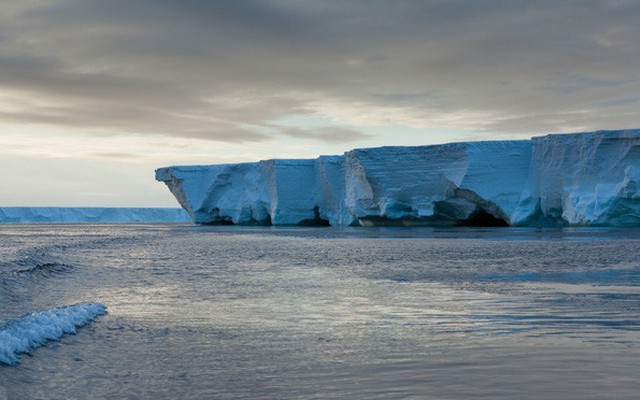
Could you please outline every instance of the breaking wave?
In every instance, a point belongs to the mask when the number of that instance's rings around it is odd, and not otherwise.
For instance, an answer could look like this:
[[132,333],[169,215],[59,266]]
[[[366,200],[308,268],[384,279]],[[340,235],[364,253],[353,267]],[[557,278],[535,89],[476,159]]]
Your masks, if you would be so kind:
[[14,365],[19,362],[18,354],[27,352],[41,346],[48,341],[60,339],[65,334],[75,334],[77,328],[87,324],[107,312],[105,305],[95,302],[87,302],[31,313],[15,319],[10,320],[0,327],[0,363]]

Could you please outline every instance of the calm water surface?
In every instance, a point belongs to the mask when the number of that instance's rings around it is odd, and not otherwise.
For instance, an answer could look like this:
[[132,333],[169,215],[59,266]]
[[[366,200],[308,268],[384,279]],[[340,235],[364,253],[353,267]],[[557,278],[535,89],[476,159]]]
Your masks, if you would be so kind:
[[208,227],[184,225],[0,225],[0,321],[59,306],[95,300],[108,306],[108,313],[72,334],[22,355],[19,365],[0,365],[0,399],[57,398],[350,398],[483,399],[638,399],[640,384],[640,230],[575,229],[555,230],[515,229],[323,229]]

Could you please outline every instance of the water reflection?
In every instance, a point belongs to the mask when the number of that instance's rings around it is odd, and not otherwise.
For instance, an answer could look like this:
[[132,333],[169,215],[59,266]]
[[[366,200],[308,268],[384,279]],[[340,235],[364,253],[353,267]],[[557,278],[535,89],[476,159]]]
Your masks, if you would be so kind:
[[[37,350],[17,367],[0,368],[0,382],[12,398],[71,397],[164,398],[186,396],[195,398],[404,397],[459,398],[460,394],[483,398],[537,398],[541,394],[600,399],[614,393],[617,398],[634,398],[638,389],[640,331],[640,235],[636,230],[568,229],[338,229],[165,226],[160,225],[30,226],[2,226],[0,246],[0,315],[5,318],[65,304],[96,300],[109,306],[109,314],[76,335]],[[67,266],[62,271],[37,265]]]

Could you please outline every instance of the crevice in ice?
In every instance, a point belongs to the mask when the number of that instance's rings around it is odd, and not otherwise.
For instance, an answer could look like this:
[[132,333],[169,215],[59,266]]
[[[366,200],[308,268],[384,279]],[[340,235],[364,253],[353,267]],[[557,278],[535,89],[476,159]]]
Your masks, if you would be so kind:
[[517,224],[518,226],[535,227],[562,227],[570,225],[562,216],[562,209],[552,209],[547,213],[543,212],[539,201],[534,211],[525,219]]
[[257,218],[252,217],[247,220],[237,224],[239,225],[254,226],[273,226],[272,222],[271,217],[268,213],[265,218],[261,220],[255,219]]
[[410,227],[415,226],[444,226],[495,227],[503,227],[510,226],[509,217],[494,203],[483,198],[471,190],[459,188],[455,188],[447,199],[433,202],[433,215],[427,216],[417,216],[414,210],[401,204],[394,204],[386,209],[397,213],[404,211],[406,215],[398,217],[390,217],[386,215],[369,215],[361,217],[358,220],[361,226],[367,227],[388,226]]
[[319,206],[313,206],[313,211],[314,217],[310,219],[306,219],[301,221],[296,224],[297,226],[320,227],[329,227],[331,226],[328,220],[321,218]]
[[211,220],[204,223],[202,224],[209,225],[235,225],[235,224],[230,216],[226,216],[220,215],[220,209],[216,207],[212,209],[211,213]]
[[473,212],[470,215],[467,219],[458,221],[456,225],[466,227],[508,227],[509,225],[505,220],[495,216],[482,209],[478,208]]
[[202,223],[200,224],[207,225],[219,225],[228,226],[235,225],[235,224],[231,219],[221,218],[219,219],[213,220],[208,222]]
[[455,188],[451,198],[441,201],[435,202],[434,207],[434,218],[442,222],[440,224],[448,224],[456,226],[479,227],[506,227],[511,225],[509,217],[503,212],[501,208],[494,203],[485,199],[473,191],[468,189],[460,188]]

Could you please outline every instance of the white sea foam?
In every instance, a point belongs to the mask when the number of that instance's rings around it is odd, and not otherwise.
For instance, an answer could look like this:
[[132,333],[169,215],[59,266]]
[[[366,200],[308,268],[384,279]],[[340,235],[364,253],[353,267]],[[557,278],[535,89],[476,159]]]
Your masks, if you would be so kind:
[[35,312],[9,321],[0,328],[0,363],[12,365],[19,362],[18,354],[27,352],[41,346],[49,340],[58,340],[65,334],[74,334],[77,328],[90,322],[101,315],[106,314],[106,306],[96,302],[87,302]]

